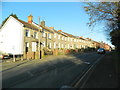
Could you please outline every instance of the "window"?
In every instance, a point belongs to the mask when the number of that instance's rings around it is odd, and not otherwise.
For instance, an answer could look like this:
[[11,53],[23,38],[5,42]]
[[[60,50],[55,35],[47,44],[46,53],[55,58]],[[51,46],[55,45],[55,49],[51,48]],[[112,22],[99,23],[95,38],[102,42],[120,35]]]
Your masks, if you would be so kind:
[[68,36],[68,40],[69,42],[69,38]]
[[43,30],[42,35],[42,37],[46,37],[46,34]]
[[77,48],[79,47],[77,46],[76,46]]
[[65,48],[67,48],[66,45],[65,43]]
[[52,34],[48,33],[48,38],[51,39],[51,35]]
[[32,42],[32,51],[35,52],[36,52],[36,44],[37,46],[36,42]]
[[49,50],[51,47],[51,43],[49,43],[48,46]]
[[58,39],[60,39],[60,35],[58,35]]
[[64,37],[62,37],[62,40],[64,40]]
[[36,32],[34,32],[34,38],[38,39],[38,33]]
[[54,34],[54,38],[56,38],[56,34]]
[[26,47],[25,48],[26,50],[24,51],[28,52],[29,43],[27,41],[26,43]]
[[56,48],[56,42],[54,42],[54,48]]
[[43,47],[47,46],[45,44],[45,42],[42,43]]
[[28,30],[26,30],[26,37],[30,37],[30,31]]
[[81,42],[81,40],[78,41]]
[[29,47],[29,43],[27,41],[26,43],[26,47]]
[[58,45],[58,48],[60,48],[60,42]]
[[74,39],[74,42],[76,42],[76,39]]
[[68,37],[65,37],[65,42],[67,38]]
[[68,43],[68,48],[69,50],[70,46]]

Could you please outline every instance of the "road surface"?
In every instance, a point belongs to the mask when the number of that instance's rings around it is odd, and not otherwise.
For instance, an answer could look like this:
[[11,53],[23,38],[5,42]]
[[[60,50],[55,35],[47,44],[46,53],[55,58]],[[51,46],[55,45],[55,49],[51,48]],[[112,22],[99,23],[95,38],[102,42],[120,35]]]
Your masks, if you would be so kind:
[[83,72],[87,70],[93,63],[104,55],[98,54],[94,52],[92,53],[77,54],[73,55],[64,55],[52,57],[46,58],[45,59],[49,61],[45,62],[41,62],[41,60],[39,60],[28,62],[24,64],[3,72],[2,73],[2,84],[3,88],[60,88],[65,85],[70,86],[74,83],[75,79],[79,76],[82,76]]

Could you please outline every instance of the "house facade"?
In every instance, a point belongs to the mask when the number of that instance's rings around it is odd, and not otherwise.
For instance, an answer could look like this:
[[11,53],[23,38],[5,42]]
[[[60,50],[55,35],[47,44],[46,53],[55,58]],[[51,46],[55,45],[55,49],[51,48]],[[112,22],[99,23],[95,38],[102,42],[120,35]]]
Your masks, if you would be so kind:
[[[45,21],[41,21],[40,24],[35,24],[37,23],[33,22],[33,16],[31,15],[29,16],[28,17],[28,22],[23,21],[19,19],[13,18],[15,17],[10,16],[2,27],[1,26],[0,33],[0,51],[13,55],[22,56],[24,60],[25,59],[41,59],[42,57],[42,56],[50,54],[58,55],[59,52],[63,53],[67,53],[66,52],[65,50],[76,49],[84,49],[89,47],[90,48],[97,48],[97,46],[99,43],[88,38],[85,38],[77,36],[72,35],[62,31],[63,30],[55,30],[54,27],[50,27],[46,26]],[[107,45],[106,46],[107,48]]]

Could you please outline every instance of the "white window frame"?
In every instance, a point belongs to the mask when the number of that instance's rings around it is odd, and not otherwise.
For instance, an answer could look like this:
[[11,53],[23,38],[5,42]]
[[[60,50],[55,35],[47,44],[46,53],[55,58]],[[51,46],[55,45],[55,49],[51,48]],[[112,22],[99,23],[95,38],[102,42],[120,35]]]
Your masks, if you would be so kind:
[[69,50],[70,46],[68,43],[68,48]]
[[60,43],[58,43],[58,48],[60,48]]
[[[35,32],[34,33],[34,38],[38,39],[38,32]],[[36,36],[35,34],[36,33]]]
[[36,52],[36,47],[37,43],[36,42],[32,42],[32,51],[35,52]]
[[55,32],[54,37],[55,39],[57,35],[57,34]]
[[51,39],[51,33],[48,33],[48,38]]
[[62,36],[62,40],[64,40],[64,36]]
[[68,40],[69,42],[69,38],[68,36]]
[[42,37],[46,37],[46,34],[43,30],[42,35]]
[[60,35],[58,35],[58,39],[60,39]]
[[56,42],[54,42],[54,48],[56,48]]
[[49,44],[49,48],[51,49],[52,48],[52,44],[50,42]]
[[42,43],[43,47],[45,47],[46,46],[45,41]]
[[[26,29],[25,35],[26,35],[26,37],[30,37],[30,30]],[[28,32],[27,36],[26,34]]]
[[67,39],[67,37],[65,37],[65,42]]
[[26,43],[26,47],[29,47],[29,43],[27,41]]

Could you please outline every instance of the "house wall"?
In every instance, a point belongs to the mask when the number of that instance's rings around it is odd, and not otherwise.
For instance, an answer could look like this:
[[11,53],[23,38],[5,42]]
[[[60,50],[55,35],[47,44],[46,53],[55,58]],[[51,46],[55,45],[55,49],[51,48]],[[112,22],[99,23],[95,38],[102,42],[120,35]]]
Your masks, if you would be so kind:
[[[40,46],[41,34],[39,30],[35,30],[30,28],[24,27],[24,58],[31,59],[39,59],[40,57]],[[30,34],[29,36],[26,36],[26,30],[29,30]],[[34,31],[35,32],[37,33],[37,37],[35,39],[34,35]],[[28,48],[28,50],[25,49]],[[26,43],[27,43],[27,44],[26,45]]]
[[6,21],[6,22],[2,28],[1,27],[0,33],[2,38],[0,42],[1,42],[0,45],[0,51],[6,52],[7,53],[19,55],[19,54],[23,54],[23,25],[16,20],[15,18],[11,17]]

